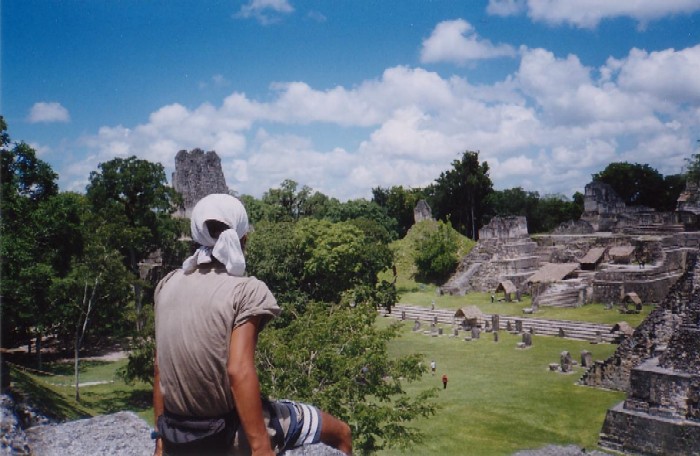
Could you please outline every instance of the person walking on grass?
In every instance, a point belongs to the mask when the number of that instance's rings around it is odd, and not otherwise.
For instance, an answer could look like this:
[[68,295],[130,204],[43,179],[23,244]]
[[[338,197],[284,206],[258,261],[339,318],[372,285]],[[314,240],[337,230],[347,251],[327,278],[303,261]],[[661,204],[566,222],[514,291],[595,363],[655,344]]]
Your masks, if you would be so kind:
[[199,454],[203,455],[244,454],[272,456],[294,447],[322,442],[349,455],[352,451],[352,438],[349,425],[311,405],[289,401],[273,401],[261,396],[259,380],[255,365],[255,356],[258,334],[270,320],[280,314],[281,310],[267,286],[255,277],[246,277],[244,251],[249,227],[246,211],[239,200],[229,194],[211,194],[200,200],[193,209],[191,220],[192,239],[202,246],[179,269],[170,273],[158,284],[155,293],[156,356],[153,399],[156,422],[156,455]]
[[443,389],[446,389],[448,381],[448,378],[446,374],[443,374],[442,377]]

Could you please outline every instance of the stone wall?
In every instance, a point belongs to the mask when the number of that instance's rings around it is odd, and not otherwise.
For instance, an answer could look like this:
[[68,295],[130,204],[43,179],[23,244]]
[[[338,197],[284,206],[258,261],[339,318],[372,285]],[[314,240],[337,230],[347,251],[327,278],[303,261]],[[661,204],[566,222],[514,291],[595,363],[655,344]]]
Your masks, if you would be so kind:
[[175,156],[175,171],[172,176],[172,187],[183,196],[183,204],[174,215],[182,217],[189,217],[194,206],[204,196],[215,193],[229,193],[224,176],[220,159],[214,151],[205,152],[197,148],[191,151],[181,150]]
[[[630,371],[627,399],[608,411],[600,436],[600,444],[605,448],[632,454],[700,455],[700,272],[696,253],[689,260],[689,270],[674,289],[674,298],[664,302],[665,316],[672,321],[669,334],[668,325],[662,326],[662,338],[653,333],[649,333],[650,339],[655,345],[652,356],[636,365]],[[625,359],[618,359],[621,366]]]
[[627,208],[623,200],[617,194],[610,185],[602,182],[591,182],[585,186],[584,201],[584,212],[581,219],[591,224],[595,231],[611,231],[616,223],[619,216],[625,212]]
[[675,331],[682,322],[682,317],[692,294],[694,283],[694,271],[688,269],[672,287],[665,298],[635,330],[632,336],[625,338],[611,357],[605,361],[597,361],[592,368],[587,371],[579,382],[585,385],[601,387],[609,389],[628,392],[631,370],[643,362],[659,354],[666,347]]
[[513,216],[509,217],[493,217],[490,222],[479,230],[479,239],[482,240],[497,239],[503,241],[507,240],[528,238],[527,221],[524,216]]

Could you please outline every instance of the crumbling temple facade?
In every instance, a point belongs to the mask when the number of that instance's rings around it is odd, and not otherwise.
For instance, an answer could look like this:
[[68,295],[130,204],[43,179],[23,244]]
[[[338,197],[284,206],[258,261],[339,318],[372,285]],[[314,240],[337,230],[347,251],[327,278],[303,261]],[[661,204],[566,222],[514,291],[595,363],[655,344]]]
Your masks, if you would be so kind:
[[630,293],[635,293],[645,304],[662,302],[671,287],[685,271],[688,253],[700,249],[700,233],[697,229],[697,215],[689,211],[661,213],[646,208],[628,207],[608,184],[594,182],[586,186],[584,201],[585,211],[580,221],[563,224],[550,234],[528,235],[525,217],[497,217],[481,229],[478,243],[470,253],[462,259],[455,274],[439,289],[444,293],[460,295],[470,291],[493,292],[500,281],[510,280],[521,294],[531,294],[534,308],[542,306],[576,307],[592,302],[600,302],[612,305],[619,304]]
[[174,215],[182,217],[189,217],[194,206],[202,197],[215,193],[229,193],[221,165],[221,161],[216,152],[212,151],[205,152],[200,149],[196,148],[191,151],[181,150],[175,156],[175,171],[172,176],[172,184],[174,189],[183,196],[183,204]]
[[609,387],[620,387],[628,392],[627,399],[608,411],[600,435],[600,445],[605,448],[631,454],[700,455],[700,270],[696,253],[689,260],[689,268],[661,306],[657,307],[632,336],[622,343],[613,357],[604,363],[597,363],[586,375],[582,381]]

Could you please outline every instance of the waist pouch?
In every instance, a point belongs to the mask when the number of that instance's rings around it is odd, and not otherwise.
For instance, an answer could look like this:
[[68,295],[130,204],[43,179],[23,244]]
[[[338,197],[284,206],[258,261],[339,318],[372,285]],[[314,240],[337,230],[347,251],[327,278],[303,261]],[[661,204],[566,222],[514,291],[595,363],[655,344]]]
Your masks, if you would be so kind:
[[173,414],[166,411],[158,418],[157,425],[158,431],[163,439],[164,449],[167,454],[200,454],[205,450],[207,454],[217,452],[225,452],[232,444],[239,424],[237,415],[235,410],[227,414],[219,417],[189,417]]

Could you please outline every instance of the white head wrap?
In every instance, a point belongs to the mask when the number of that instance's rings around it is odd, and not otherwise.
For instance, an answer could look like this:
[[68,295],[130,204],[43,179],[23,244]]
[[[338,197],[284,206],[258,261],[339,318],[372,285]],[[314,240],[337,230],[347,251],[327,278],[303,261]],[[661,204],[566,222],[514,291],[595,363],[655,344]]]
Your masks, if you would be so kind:
[[[194,254],[185,260],[182,267],[186,274],[193,272],[199,264],[212,263],[212,255],[224,264],[229,274],[235,276],[243,276],[245,272],[245,261],[240,240],[249,230],[248,218],[244,207],[238,199],[228,194],[211,194],[201,199],[194,207],[191,217],[191,230],[193,240],[202,246]],[[232,227],[221,233],[217,240],[212,237],[205,225],[206,220],[216,220]]]

